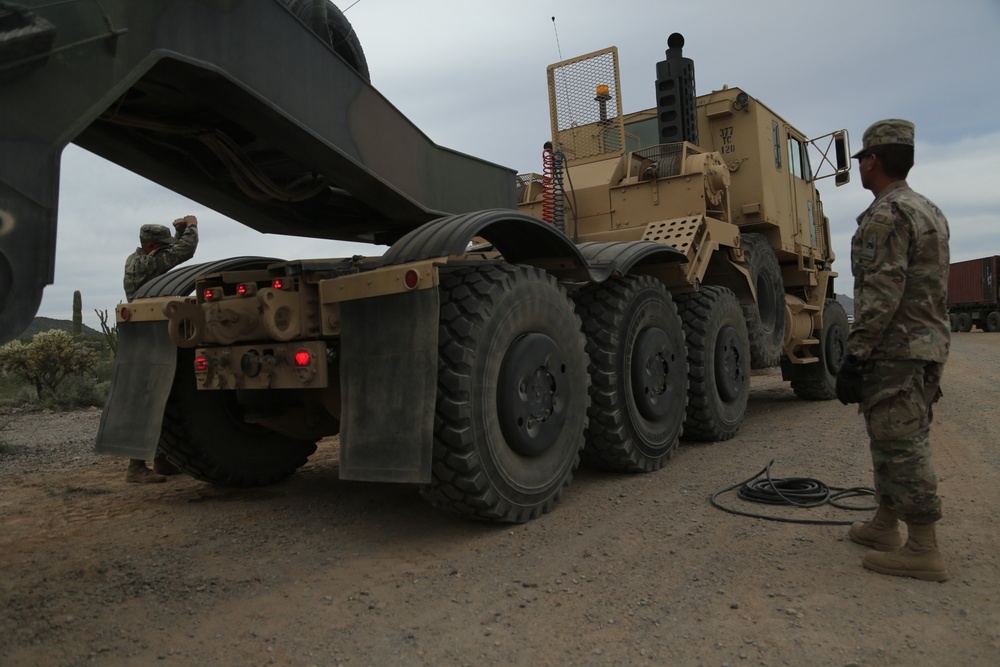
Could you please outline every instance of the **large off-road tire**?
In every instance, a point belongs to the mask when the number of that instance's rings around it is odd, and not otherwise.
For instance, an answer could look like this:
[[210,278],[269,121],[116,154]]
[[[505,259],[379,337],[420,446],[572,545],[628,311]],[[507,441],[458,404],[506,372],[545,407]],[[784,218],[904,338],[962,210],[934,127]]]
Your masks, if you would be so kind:
[[670,295],[660,282],[650,277],[626,276],[587,286],[573,295],[587,338],[587,352],[590,359],[591,397],[587,443],[583,453],[584,458],[608,470],[623,472],[645,472],[659,469],[673,455],[683,427],[687,397],[687,360],[682,323]]
[[952,332],[958,332],[958,318],[956,314],[949,314],[949,318],[950,330]]
[[522,523],[550,510],[572,478],[584,443],[589,401],[587,359],[581,324],[564,289],[553,278],[537,268],[503,264],[442,270],[438,387],[433,454],[433,481],[421,491],[432,503],[478,519]]
[[973,324],[971,314],[966,312],[958,313],[957,321],[958,323],[958,331],[963,332],[971,332]]
[[985,330],[989,332],[996,332],[1000,331],[1000,311],[993,311],[988,314],[986,321],[986,326]]
[[[336,53],[343,59],[369,83],[370,75],[366,59],[360,41],[351,24],[342,11],[332,2],[327,2],[327,24],[329,43]],[[312,0],[280,0],[297,18],[311,27],[310,22],[312,14]]]
[[836,398],[836,377],[843,363],[846,353],[849,328],[847,317],[842,305],[834,299],[826,299],[824,304],[823,329],[815,334],[820,343],[816,352],[819,362],[806,366],[808,377],[794,380],[789,384],[798,397],[809,400],[831,400]]
[[740,305],[731,290],[717,286],[704,286],[700,291],[679,295],[676,300],[685,331],[688,356],[689,378],[688,402],[683,434],[685,440],[720,441],[732,438],[739,429],[745,414],[750,389],[750,356],[746,325]]
[[742,307],[747,327],[752,368],[767,368],[775,366],[780,362],[783,352],[785,333],[785,295],[780,266],[776,254],[765,236],[760,234],[742,234],[741,246],[745,253],[746,259],[744,266],[748,271],[755,286],[757,297],[756,303]]
[[171,394],[166,408],[158,450],[185,472],[200,480],[227,486],[255,486],[276,482],[289,476],[305,463],[316,447],[314,442],[287,437],[257,425],[243,422],[242,409],[232,390],[213,390],[199,391],[196,387],[193,365],[193,350],[181,350]]

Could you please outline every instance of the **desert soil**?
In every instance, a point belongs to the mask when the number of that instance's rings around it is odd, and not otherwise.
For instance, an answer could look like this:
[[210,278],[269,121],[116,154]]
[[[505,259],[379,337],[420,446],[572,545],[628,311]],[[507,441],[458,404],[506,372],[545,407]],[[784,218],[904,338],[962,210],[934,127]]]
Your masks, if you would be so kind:
[[[525,525],[488,525],[432,509],[411,486],[339,481],[336,443],[324,443],[302,471],[281,484],[257,489],[217,488],[181,475],[157,486],[124,483],[125,462],[91,453],[100,411],[18,414],[0,434],[7,444],[0,454],[0,658],[2,665],[709,665],[995,665],[1000,663],[1000,501],[1000,444],[996,415],[1000,334],[956,333],[932,436],[946,514],[938,529],[952,578],[943,584],[877,575],[860,567],[864,548],[847,540],[844,526],[773,522],[726,513],[709,505],[711,493],[754,475],[772,460],[774,477],[812,477],[839,488],[871,484],[866,432],[856,409],[833,402],[800,402],[774,370],[755,374],[747,418],[737,438],[724,443],[684,444],[664,469],[645,475],[610,474],[583,466],[553,512]],[[828,508],[802,509],[747,504],[730,493],[720,500],[733,508],[799,519],[845,521],[864,519],[869,513]]]

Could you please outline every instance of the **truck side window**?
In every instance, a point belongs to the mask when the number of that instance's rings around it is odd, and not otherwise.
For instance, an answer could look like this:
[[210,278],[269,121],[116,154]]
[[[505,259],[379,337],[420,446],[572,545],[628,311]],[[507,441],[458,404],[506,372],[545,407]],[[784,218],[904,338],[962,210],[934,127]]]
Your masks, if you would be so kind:
[[773,143],[776,170],[781,171],[782,167],[781,150],[780,130],[778,121],[772,121]]
[[799,139],[790,136],[788,141],[790,168],[793,174],[804,180],[809,181],[812,179],[811,169],[808,158],[808,153],[804,144]]

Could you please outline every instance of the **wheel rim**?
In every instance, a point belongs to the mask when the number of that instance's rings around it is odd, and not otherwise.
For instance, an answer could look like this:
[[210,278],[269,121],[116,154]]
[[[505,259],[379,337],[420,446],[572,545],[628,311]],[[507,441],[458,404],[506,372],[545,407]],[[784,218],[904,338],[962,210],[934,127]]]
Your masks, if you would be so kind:
[[727,326],[720,329],[715,346],[715,377],[719,395],[724,401],[732,401],[739,397],[743,386],[746,380],[741,366],[741,353],[739,345],[739,337],[735,329]]
[[631,381],[634,402],[641,416],[650,421],[660,421],[667,417],[673,405],[670,396],[668,383],[674,358],[672,347],[668,335],[661,328],[650,328],[641,332],[637,338],[632,356],[631,369]]
[[541,333],[528,333],[517,338],[507,350],[500,368],[497,387],[497,407],[501,430],[509,447],[517,453],[527,456],[538,456],[546,452],[556,443],[564,425],[570,390],[565,374],[566,369],[561,350],[553,339]]

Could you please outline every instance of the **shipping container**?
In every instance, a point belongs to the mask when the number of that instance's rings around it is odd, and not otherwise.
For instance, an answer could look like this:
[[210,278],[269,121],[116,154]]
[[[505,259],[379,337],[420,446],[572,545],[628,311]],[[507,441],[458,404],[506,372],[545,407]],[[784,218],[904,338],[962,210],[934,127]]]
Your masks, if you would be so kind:
[[952,263],[949,270],[948,301],[952,331],[969,331],[975,326],[985,331],[1000,331],[1000,292],[997,285],[999,256],[995,255],[983,258]]

